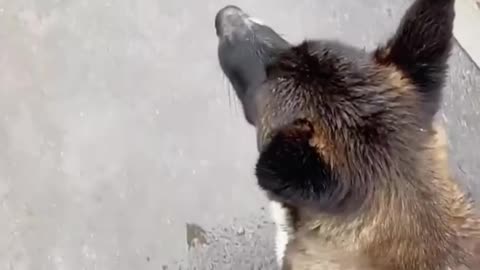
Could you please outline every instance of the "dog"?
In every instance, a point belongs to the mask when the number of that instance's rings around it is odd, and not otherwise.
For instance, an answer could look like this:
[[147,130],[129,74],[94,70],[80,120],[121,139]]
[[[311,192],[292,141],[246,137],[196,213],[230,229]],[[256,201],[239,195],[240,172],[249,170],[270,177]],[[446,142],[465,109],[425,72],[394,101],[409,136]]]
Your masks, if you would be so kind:
[[440,107],[453,40],[454,0],[416,0],[406,11],[397,29],[387,41],[370,52],[333,40],[308,39],[293,46],[270,27],[249,15],[238,7],[229,5],[221,9],[215,17],[219,63],[241,103],[246,121],[256,128],[259,156],[254,170],[258,184],[271,201],[272,215],[277,227],[276,251],[279,267],[284,270],[322,270],[326,269],[357,270],[429,270],[480,269],[480,222],[474,211],[474,202],[460,187],[449,171],[446,135],[441,124],[434,119]]

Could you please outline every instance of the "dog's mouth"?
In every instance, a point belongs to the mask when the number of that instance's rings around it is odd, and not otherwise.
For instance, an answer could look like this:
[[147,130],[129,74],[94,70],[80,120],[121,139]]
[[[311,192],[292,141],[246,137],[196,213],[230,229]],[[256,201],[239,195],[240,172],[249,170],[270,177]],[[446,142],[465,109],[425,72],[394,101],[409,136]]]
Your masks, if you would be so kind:
[[267,25],[252,17],[236,6],[229,5],[218,11],[215,18],[215,26],[217,35],[219,40],[218,55],[221,67],[224,73],[232,85],[243,107],[246,119],[250,124],[255,125],[257,114],[255,106],[255,96],[257,96],[259,87],[266,78],[266,67],[274,60],[276,55],[290,47],[289,43]]
[[245,117],[248,122],[256,127],[257,133],[257,146],[260,150],[266,142],[266,135],[270,130],[260,122],[262,106],[269,103],[269,99],[268,95],[262,94],[262,83],[266,81],[267,77],[266,71],[268,66],[275,61],[282,52],[289,49],[291,45],[271,28],[259,20],[252,17],[243,11],[238,7],[229,5],[218,11],[215,20],[215,27],[219,41],[218,50],[218,55],[221,68],[233,87],[238,98],[242,105]]

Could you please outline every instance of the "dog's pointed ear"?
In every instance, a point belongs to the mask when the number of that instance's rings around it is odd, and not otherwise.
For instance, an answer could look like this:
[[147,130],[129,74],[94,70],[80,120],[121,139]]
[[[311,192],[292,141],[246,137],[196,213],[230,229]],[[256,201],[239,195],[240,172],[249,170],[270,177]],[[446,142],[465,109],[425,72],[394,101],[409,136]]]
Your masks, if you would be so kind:
[[445,81],[448,66],[447,62],[450,54],[453,40],[453,21],[455,16],[454,7],[454,0],[416,0],[406,12],[396,32],[386,45],[377,49],[375,53],[375,60],[378,64],[386,66],[392,66],[406,78],[413,85],[412,89],[414,89],[420,93],[420,98],[426,103],[423,104],[427,114],[435,114],[438,110],[441,97],[441,90]]

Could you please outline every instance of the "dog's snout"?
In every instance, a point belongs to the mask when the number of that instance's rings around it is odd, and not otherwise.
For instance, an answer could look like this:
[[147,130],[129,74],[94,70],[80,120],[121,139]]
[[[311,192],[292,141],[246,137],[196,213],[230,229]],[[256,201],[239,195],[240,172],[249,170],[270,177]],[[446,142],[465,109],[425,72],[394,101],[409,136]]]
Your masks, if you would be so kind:
[[215,26],[218,37],[230,36],[234,31],[244,31],[248,29],[248,24],[249,16],[238,7],[236,6],[230,5],[225,7],[218,11],[215,20]]
[[246,118],[249,123],[254,125],[259,120],[257,116],[257,106],[260,89],[262,84],[266,78],[266,67],[272,63],[280,53],[290,47],[289,43],[273,30],[265,24],[249,15],[236,6],[230,5],[219,10],[216,15],[215,20],[215,26],[218,38],[218,55],[221,68],[233,87],[237,96],[242,104]]

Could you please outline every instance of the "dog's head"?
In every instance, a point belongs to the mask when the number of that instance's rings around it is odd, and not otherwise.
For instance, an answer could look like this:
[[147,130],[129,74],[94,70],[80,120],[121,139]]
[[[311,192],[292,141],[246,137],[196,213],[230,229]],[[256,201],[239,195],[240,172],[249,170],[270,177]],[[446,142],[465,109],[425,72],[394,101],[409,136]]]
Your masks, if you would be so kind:
[[221,67],[233,86],[242,105],[247,121],[256,127],[260,155],[256,168],[259,185],[273,197],[286,203],[336,211],[361,204],[372,190],[377,190],[383,185],[392,187],[393,183],[384,182],[394,177],[405,179],[415,179],[417,153],[430,137],[433,118],[439,108],[442,88],[446,77],[447,61],[451,48],[453,15],[453,0],[418,0],[409,8],[396,32],[385,44],[370,52],[332,40],[307,40],[297,45],[290,44],[269,27],[252,18],[238,7],[228,6],[218,12],[215,22],[219,44],[219,58]]

